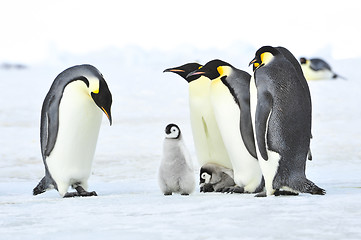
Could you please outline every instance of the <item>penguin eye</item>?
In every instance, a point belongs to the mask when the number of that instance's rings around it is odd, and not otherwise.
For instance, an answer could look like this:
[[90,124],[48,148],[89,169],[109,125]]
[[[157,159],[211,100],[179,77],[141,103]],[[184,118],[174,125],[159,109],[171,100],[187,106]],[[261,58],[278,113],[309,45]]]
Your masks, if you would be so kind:
[[202,179],[206,179],[206,173],[203,173],[201,176]]

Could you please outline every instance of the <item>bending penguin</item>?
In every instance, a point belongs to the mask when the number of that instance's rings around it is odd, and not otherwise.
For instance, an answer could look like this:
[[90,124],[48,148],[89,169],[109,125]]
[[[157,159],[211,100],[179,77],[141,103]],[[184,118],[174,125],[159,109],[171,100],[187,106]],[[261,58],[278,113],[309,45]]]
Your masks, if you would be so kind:
[[[103,113],[108,117],[111,126],[112,121],[111,112],[112,96],[107,84],[102,75],[96,68],[90,65],[78,65],[65,70],[56,77],[43,103],[41,114],[41,126],[40,130],[41,142],[41,151],[45,168],[45,175],[39,183],[33,190],[33,195],[41,194],[49,189],[55,188],[62,197],[89,196],[97,196],[96,192],[87,192],[88,185],[87,181],[90,175],[92,163]],[[69,185],[77,191],[75,192],[68,192]]]
[[195,180],[193,166],[190,155],[183,141],[180,129],[176,124],[168,124],[165,129],[166,136],[163,143],[163,154],[158,174],[158,182],[161,189],[164,195],[172,195],[172,193],[179,193],[182,195],[187,195],[191,194],[194,190],[195,186]]
[[211,83],[210,79],[200,75],[196,75],[186,78],[189,73],[202,67],[199,63],[189,63],[181,66],[164,70],[164,72],[174,72],[186,80],[189,84],[189,98],[190,116],[193,136],[197,157],[198,160],[201,166],[210,163],[218,164],[228,168],[233,168],[231,163],[216,121],[212,105],[210,99],[210,87]]
[[[190,73],[187,78],[199,75],[204,76],[212,80],[210,90],[212,106],[214,110],[216,120],[220,130],[221,134],[223,140],[232,164],[232,168],[234,173],[234,181],[239,187],[243,188],[243,192],[250,193],[256,193],[263,190],[264,184],[261,170],[257,158],[255,147],[251,118],[249,102],[249,87],[250,75],[243,71],[235,68],[226,62],[217,59],[209,62],[201,68]],[[238,82],[239,88],[234,92],[228,88],[229,82]],[[235,189],[230,188],[230,191],[235,190],[240,193],[239,188]],[[232,94],[239,94],[239,98],[235,98]]]
[[345,78],[340,76],[332,71],[331,67],[328,63],[321,59],[317,58],[307,59],[301,56],[300,61],[302,70],[307,81],[308,80],[333,79],[338,78],[346,79]]
[[[309,150],[311,134],[311,101],[309,89],[299,64],[292,54],[286,49],[282,47],[275,48],[270,46],[264,46],[257,51],[254,59],[249,63],[253,65],[254,73],[250,83],[251,103],[251,112],[256,143],[257,155],[265,181],[266,193],[257,196],[264,196],[284,194],[288,193],[297,195],[299,192],[323,195],[325,191],[306,178],[305,171],[307,157]],[[282,194],[281,190],[285,190]]]

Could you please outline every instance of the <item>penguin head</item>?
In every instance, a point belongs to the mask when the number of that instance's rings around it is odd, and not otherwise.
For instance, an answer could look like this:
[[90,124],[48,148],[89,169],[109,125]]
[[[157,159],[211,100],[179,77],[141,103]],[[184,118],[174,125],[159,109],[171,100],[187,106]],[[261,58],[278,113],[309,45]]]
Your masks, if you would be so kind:
[[188,74],[187,77],[188,78],[198,75],[202,75],[212,80],[225,77],[231,73],[233,67],[228,63],[218,59],[216,59],[209,62],[202,67]]
[[179,139],[181,134],[181,132],[178,126],[177,125],[172,123],[173,124],[168,124],[165,129],[166,138],[169,139]]
[[305,57],[301,57],[300,60],[300,64],[306,64],[307,60]]
[[69,83],[73,81],[77,81],[79,80],[84,82],[86,86],[86,93],[105,114],[108,118],[111,126],[112,122],[111,111],[112,99],[112,95],[104,78],[102,74],[94,66],[85,64],[83,65],[78,65],[70,68],[58,75],[69,80],[70,77]]
[[264,46],[257,50],[255,57],[249,64],[249,65],[253,65],[253,71],[257,70],[256,69],[261,67],[267,64],[272,61],[274,57],[280,53],[277,49],[271,46]]
[[200,75],[195,75],[189,78],[187,78],[187,75],[191,72],[196,70],[203,66],[197,63],[188,63],[181,66],[172,68],[169,68],[163,71],[164,72],[173,72],[177,74],[183,78],[188,82],[194,81],[200,77]]
[[200,171],[200,184],[204,184],[202,183],[206,184],[211,182],[210,181],[212,176],[212,174],[209,170],[202,167]]

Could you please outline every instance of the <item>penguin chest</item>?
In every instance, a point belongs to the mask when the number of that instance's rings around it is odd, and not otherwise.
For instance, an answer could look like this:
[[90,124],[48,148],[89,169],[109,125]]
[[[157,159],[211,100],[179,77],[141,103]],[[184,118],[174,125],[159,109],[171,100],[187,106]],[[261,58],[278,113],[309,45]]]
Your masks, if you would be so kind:
[[231,162],[234,173],[234,179],[237,185],[241,186],[245,186],[246,191],[252,191],[258,187],[262,174],[258,163],[256,159],[250,155],[243,141],[240,130],[240,117],[241,111],[227,87],[220,81],[215,81],[213,80],[211,88],[211,100],[217,122],[226,148]]
[[102,112],[96,105],[93,100],[84,89],[84,83],[72,82],[64,90],[63,96],[60,102],[59,109],[59,116],[58,133],[54,149],[46,159],[49,171],[55,181],[58,185],[62,183],[70,185],[76,182],[86,181],[90,175],[92,163],[97,141],[100,126],[102,117]]
[[[257,95],[258,93],[254,77],[252,75],[250,83],[250,102],[251,112],[252,124],[254,132],[256,143],[255,144],[259,163],[264,177],[266,190],[268,195],[272,195],[274,191],[273,186],[273,181],[276,174],[278,170],[280,156],[277,152],[269,151],[267,145],[267,141],[266,143],[266,147],[268,158],[268,160],[263,159],[260,153],[259,148],[257,141],[256,130],[257,132],[256,125],[256,115],[255,117],[258,102]],[[265,136],[266,141],[269,127],[269,122],[272,110],[267,117]]]
[[316,70],[311,69],[309,65],[303,64],[301,66],[303,72],[306,79],[307,80],[315,80],[330,79],[332,78],[334,74],[330,71],[326,69],[322,70],[314,71]]
[[189,97],[190,113],[191,123],[194,141],[196,147],[197,157],[201,166],[209,162],[216,163],[226,167],[231,168],[231,164],[218,127],[210,100],[210,88],[211,82],[208,78],[200,77],[199,79],[194,81],[189,84]]

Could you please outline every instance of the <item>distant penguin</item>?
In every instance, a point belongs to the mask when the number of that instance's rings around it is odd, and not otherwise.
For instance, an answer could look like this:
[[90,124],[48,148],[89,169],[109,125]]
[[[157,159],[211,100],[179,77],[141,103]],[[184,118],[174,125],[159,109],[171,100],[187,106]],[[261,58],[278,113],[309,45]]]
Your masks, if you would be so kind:
[[[237,188],[233,178],[233,170],[228,168],[226,168],[217,164],[208,163],[204,165],[203,165],[200,170],[200,191],[203,192],[225,192],[230,188]],[[236,192],[238,191],[233,191]]]
[[307,81],[308,80],[312,80],[331,79],[340,78],[344,79],[344,78],[333,72],[329,64],[323,60],[318,58],[307,59],[301,56],[300,61],[302,69],[302,70]]
[[[244,188],[244,192],[249,193],[259,192],[263,190],[263,182],[262,173],[257,159],[250,113],[249,98],[249,87],[250,75],[243,71],[235,68],[226,62],[217,59],[209,62],[201,68],[189,74],[188,77],[192,77],[197,75],[201,75],[208,78],[212,81],[210,90],[212,107],[214,108],[215,117],[232,164],[232,168],[234,172],[234,180],[237,185]],[[240,86],[234,91],[228,88],[230,82],[237,82]],[[238,94],[240,98],[235,98],[233,94]]]
[[[110,109],[112,104],[112,96],[102,74],[94,67],[90,65],[79,65],[67,69],[58,75],[55,79],[48,93],[45,98],[41,112],[41,125],[40,129],[41,147],[41,151],[45,168],[45,176],[33,190],[34,195],[42,193],[51,188],[55,188],[62,197],[87,196],[96,196],[96,192],[87,192],[88,184],[88,179],[90,175],[96,145],[103,113],[107,116],[111,125],[112,121]],[[76,192],[68,193],[69,186],[77,190]]]
[[158,174],[158,179],[159,185],[164,195],[172,195],[172,193],[179,193],[183,195],[187,195],[191,194],[194,190],[195,186],[195,178],[194,173],[193,166],[190,155],[183,141],[181,131],[179,127],[175,124],[170,124],[166,126],[165,131],[166,136],[164,140],[163,147],[163,154]]
[[210,79],[200,75],[197,75],[187,78],[186,77],[189,73],[201,67],[201,65],[197,63],[189,63],[181,66],[164,70],[164,72],[173,72],[179,75],[189,83],[189,101],[191,125],[196,152],[199,164],[202,166],[208,163],[214,163],[229,168],[233,168],[231,163],[216,121],[210,99],[210,87],[211,83]]
[[260,194],[258,196],[278,195],[282,194],[281,190],[291,193],[299,193],[299,192],[323,195],[325,191],[317,186],[311,181],[307,179],[305,174],[306,160],[308,155],[311,135],[311,100],[308,85],[304,77],[297,61],[291,53],[286,49],[282,47],[278,47],[264,46],[257,51],[254,59],[250,62],[253,66],[254,73],[251,79],[250,89],[251,97],[251,112],[256,143],[257,155],[265,179],[266,195]]

